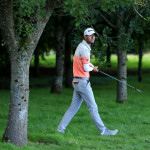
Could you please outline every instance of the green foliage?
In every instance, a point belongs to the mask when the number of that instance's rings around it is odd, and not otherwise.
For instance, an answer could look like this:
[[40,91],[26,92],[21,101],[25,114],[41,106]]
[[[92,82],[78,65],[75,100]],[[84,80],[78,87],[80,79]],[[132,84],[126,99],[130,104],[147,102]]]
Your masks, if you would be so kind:
[[148,22],[149,24],[150,19],[149,21],[150,13],[150,1],[148,0],[135,0],[134,3],[134,8],[136,12],[142,19],[145,23]]
[[124,51],[130,51],[133,47],[134,42],[133,39],[132,39],[130,34],[126,33],[125,34],[125,29],[122,28],[119,32],[120,32],[119,35],[118,39],[122,39],[117,41],[120,42],[117,44],[119,44],[121,49]]
[[112,29],[108,27],[106,27],[103,29],[102,36],[99,37],[99,41],[95,41],[98,43],[99,43],[99,44],[96,49],[97,51],[95,54],[95,55],[97,58],[98,62],[104,64],[102,65],[107,65],[106,62],[107,64],[106,59],[106,52],[108,48],[108,47],[112,46],[114,42],[113,41],[111,37],[110,36],[112,32]]
[[[94,55],[95,59],[95,63],[93,63],[97,65],[98,64],[105,64],[106,60],[106,56],[105,53],[107,46],[107,44],[102,41],[104,40],[102,36],[101,37],[97,37],[95,42],[93,46],[92,45],[92,49],[91,53]],[[93,59],[93,57],[90,58]]]
[[[142,22],[140,18],[139,22],[137,19],[132,19],[130,22],[129,28],[135,29],[134,30],[135,32],[139,34],[144,34],[143,25],[142,27],[143,23],[143,20]],[[137,24],[137,22],[138,22],[138,23]]]
[[102,3],[99,3],[99,6],[101,10],[105,12],[107,12],[111,13],[109,12],[113,13],[117,11],[119,11],[117,10],[121,8],[120,7],[124,8],[128,7],[132,7],[134,0],[116,0],[118,1],[114,0],[108,0],[110,1],[106,0],[103,0]]
[[80,25],[80,26],[75,27],[73,31],[71,33],[71,38],[72,40],[71,45],[74,52],[76,49],[76,48],[81,41],[82,43],[84,30],[88,27],[84,25]]
[[44,13],[42,8],[43,8],[45,4],[45,0],[25,0],[27,1],[20,0],[16,0],[14,3],[14,18],[16,33],[18,36],[19,37],[23,38],[30,37],[30,36],[33,31],[35,26],[36,16],[35,16],[37,12],[38,12],[41,17],[45,16],[43,15]]
[[101,36],[96,37],[96,39],[94,45],[92,47],[92,55],[93,53],[96,59],[96,63],[98,64],[102,64],[105,65],[106,63],[106,51],[108,47],[108,45],[109,41],[108,43],[109,38],[106,34],[107,31],[106,31],[108,29],[107,26],[105,31],[105,28],[103,31],[103,35]]
[[97,0],[89,1],[91,0],[65,0],[64,3],[64,8],[65,12],[69,12],[75,19],[75,24],[77,27],[81,25],[79,24],[86,24],[87,26],[92,24],[96,21],[93,17],[95,16],[93,15],[97,13],[97,10],[93,8],[95,8],[95,6],[96,2],[97,4]]
[[79,26],[81,22],[86,23],[87,23],[87,19],[86,21],[85,16],[88,12],[88,2],[87,2],[84,0],[83,1],[77,0],[65,0],[64,4],[64,8],[65,12],[69,12],[71,15],[75,17],[76,22],[76,26]]
[[[109,26],[108,28],[106,24],[101,28],[101,35],[96,41],[93,48],[95,54],[98,58],[98,61],[101,62],[101,61],[105,62],[105,59],[106,51],[109,45],[111,50],[117,50],[117,46],[120,45],[121,49],[128,51],[131,51],[133,48],[134,42],[131,35],[128,32],[129,29],[134,30],[138,33],[142,33],[143,31],[143,27],[141,27],[141,22],[137,23],[136,13],[135,13],[133,9],[134,7],[134,0],[117,0],[119,1],[113,0],[104,0],[100,2],[98,1],[84,1],[86,0],[81,1],[77,0],[77,1],[73,0],[69,1],[70,0],[66,0],[64,4],[65,4],[64,8],[66,12],[70,12],[71,15],[74,16],[75,20],[75,24],[77,27],[76,29],[83,32],[85,28],[91,26],[91,25],[96,26],[100,25],[98,24],[103,24],[104,20],[100,17],[100,14],[103,14],[106,19],[110,21],[110,22],[115,28]],[[119,26],[117,26],[118,19],[123,19],[123,27],[121,30]],[[76,34],[73,41],[77,43],[81,38],[80,38],[79,34]],[[118,32],[118,37],[117,35]]]

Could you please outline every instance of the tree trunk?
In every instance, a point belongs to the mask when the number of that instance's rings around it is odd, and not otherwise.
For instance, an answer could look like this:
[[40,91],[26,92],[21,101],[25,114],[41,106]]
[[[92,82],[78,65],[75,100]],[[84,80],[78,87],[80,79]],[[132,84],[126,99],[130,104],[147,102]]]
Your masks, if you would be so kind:
[[19,52],[15,53],[11,53],[11,84],[10,88],[11,94],[11,98],[9,108],[8,119],[7,126],[5,132],[3,136],[3,140],[6,142],[9,142],[19,146],[23,145],[27,143],[27,124],[28,112],[28,108],[29,88],[29,69],[30,59],[25,51],[23,52],[25,53]]
[[[126,59],[126,51],[122,51],[119,47],[118,50],[118,79],[125,83],[126,83],[127,77],[126,61],[127,57]],[[122,84],[118,82],[117,85],[117,102],[122,103],[127,101],[127,86],[124,84]]]
[[142,80],[142,63],[143,49],[143,38],[141,35],[138,40],[139,46],[139,57],[138,70],[138,81],[141,82]]
[[110,46],[108,44],[107,51],[107,67],[111,67],[111,59],[110,61],[111,55]]
[[70,44],[69,35],[70,32],[66,34],[65,50],[65,87],[68,88],[72,87],[73,72],[72,68],[71,57],[71,48]]
[[[127,77],[127,71],[126,62],[127,58],[126,54],[126,50],[123,50],[122,46],[121,44],[123,39],[122,38],[122,32],[125,32],[124,19],[124,14],[125,12],[123,11],[118,13],[121,14],[118,17],[117,28],[118,26],[118,45],[117,49],[118,57],[118,79],[125,83],[126,83]],[[119,82],[117,82],[117,97],[116,101],[119,103],[122,103],[127,102],[127,85],[123,84]],[[127,31],[130,32],[130,31],[131,30]]]
[[57,42],[56,47],[56,62],[55,71],[55,75],[53,83],[51,90],[51,93],[60,93],[62,92],[63,80],[64,64],[64,54],[65,40],[65,36],[64,32],[63,27],[61,24],[61,21],[63,21],[61,16],[58,16],[57,20],[56,33],[56,44]]
[[[18,35],[16,39],[15,24],[13,18],[13,1],[11,0],[0,0],[0,26],[2,33],[3,38],[8,48],[8,50],[11,62],[11,72],[10,101],[8,117],[7,126],[5,132],[3,136],[3,141],[12,143],[15,145],[22,146],[27,143],[27,124],[28,108],[29,86],[29,66],[32,55],[35,49],[41,35],[48,21],[51,14],[51,8],[54,8],[55,4],[58,1],[48,1],[46,2],[46,6],[43,8],[45,13],[45,17],[41,18],[40,14],[38,13],[37,12],[35,18],[37,19],[35,22],[35,27],[31,35],[31,36],[26,39],[19,38],[19,36]],[[18,46],[23,44],[24,41],[24,47]]]

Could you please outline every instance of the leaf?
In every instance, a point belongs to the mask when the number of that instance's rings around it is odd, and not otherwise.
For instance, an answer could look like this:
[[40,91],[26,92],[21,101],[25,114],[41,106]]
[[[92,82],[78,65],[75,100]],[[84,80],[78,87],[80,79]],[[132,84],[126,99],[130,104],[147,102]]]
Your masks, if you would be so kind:
[[75,24],[76,28],[77,27],[80,25],[80,21],[77,21]]

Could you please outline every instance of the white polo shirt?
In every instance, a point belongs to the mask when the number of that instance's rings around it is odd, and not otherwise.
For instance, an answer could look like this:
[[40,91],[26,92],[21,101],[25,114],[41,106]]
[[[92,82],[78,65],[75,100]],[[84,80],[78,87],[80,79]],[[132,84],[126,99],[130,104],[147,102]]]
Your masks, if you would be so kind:
[[94,65],[90,64],[90,54],[91,48],[84,39],[77,47],[77,48],[74,55],[73,66],[73,73],[74,77],[76,77],[89,78],[90,76],[89,71],[92,71],[93,70],[93,66]]

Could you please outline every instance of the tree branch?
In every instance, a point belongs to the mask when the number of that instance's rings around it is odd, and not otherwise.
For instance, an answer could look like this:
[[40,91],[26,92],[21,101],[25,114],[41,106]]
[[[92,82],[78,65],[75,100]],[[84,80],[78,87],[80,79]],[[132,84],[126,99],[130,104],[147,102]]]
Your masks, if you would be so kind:
[[111,23],[101,12],[100,15],[112,28],[116,28],[116,26]]
[[134,8],[134,9],[139,16],[143,19],[147,21],[149,21],[141,15],[135,7]]
[[17,49],[18,45],[18,41],[16,41],[16,39],[14,29],[13,11],[13,4],[12,0],[0,0],[0,26],[2,33],[3,38],[8,48],[9,52],[13,49],[13,50]]
[[[47,0],[45,6],[45,8],[43,8],[43,12],[45,9],[45,13],[46,12],[44,17],[42,17],[40,16],[40,12],[39,12],[40,10],[36,13],[35,18],[36,18],[36,22],[34,30],[30,38],[28,38],[26,45],[27,50],[29,55],[32,54],[33,54],[34,51],[40,38],[47,23],[57,3],[57,0]],[[32,53],[31,51],[32,49]]]

